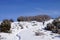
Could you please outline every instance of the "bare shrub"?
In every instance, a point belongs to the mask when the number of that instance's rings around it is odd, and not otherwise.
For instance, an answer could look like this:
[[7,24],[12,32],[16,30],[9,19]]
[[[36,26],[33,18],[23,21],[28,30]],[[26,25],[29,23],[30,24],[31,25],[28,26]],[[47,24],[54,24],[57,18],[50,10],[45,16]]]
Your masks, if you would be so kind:
[[26,17],[25,15],[25,17],[21,16],[17,18],[17,21],[36,21],[40,22],[49,20],[50,18],[51,20],[51,17],[47,15],[38,15],[36,16],[30,16]]

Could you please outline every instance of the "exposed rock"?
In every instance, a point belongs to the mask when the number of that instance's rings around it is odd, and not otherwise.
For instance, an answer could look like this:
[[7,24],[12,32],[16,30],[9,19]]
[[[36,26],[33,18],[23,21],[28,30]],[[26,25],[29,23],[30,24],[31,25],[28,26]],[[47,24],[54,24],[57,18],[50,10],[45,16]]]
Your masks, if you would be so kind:
[[44,35],[44,33],[40,32],[35,32],[35,35],[38,36]]

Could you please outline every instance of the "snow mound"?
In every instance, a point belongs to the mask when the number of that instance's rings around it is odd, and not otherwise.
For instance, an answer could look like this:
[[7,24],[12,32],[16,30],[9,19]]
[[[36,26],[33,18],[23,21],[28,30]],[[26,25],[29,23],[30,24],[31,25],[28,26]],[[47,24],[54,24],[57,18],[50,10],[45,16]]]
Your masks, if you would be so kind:
[[[52,23],[53,19],[48,20],[50,21],[45,21],[44,25],[43,26],[43,22],[32,21],[30,22],[15,22],[11,23],[11,30],[10,28],[11,32],[12,33],[0,33],[0,40],[59,40],[58,35],[58,34],[51,33],[51,31],[47,31],[43,29],[45,27],[47,27],[45,26],[49,23]],[[39,35],[37,37],[36,34],[34,33],[39,32]]]

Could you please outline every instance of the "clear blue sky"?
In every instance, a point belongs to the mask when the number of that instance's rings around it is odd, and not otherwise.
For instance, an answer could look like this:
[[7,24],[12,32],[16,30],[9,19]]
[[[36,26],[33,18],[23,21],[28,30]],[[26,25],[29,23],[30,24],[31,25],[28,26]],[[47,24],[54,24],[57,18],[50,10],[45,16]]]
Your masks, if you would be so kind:
[[7,18],[10,19],[11,18],[16,20],[18,16],[31,16],[35,15],[46,14],[52,16],[50,17],[55,17],[60,16],[60,0],[0,0],[0,20],[7,19]]

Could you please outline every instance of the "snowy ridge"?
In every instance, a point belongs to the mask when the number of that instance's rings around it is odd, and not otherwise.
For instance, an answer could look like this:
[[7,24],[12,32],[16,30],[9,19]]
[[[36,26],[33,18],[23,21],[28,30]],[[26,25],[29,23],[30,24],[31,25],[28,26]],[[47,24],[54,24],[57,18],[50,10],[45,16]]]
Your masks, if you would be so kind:
[[[52,23],[53,19],[48,20],[50,21],[45,21],[44,25],[43,26],[43,22],[38,22],[34,21],[28,22],[13,22],[11,25],[11,33],[0,33],[0,40],[58,40],[60,39],[54,36],[58,36],[58,34],[51,33],[50,31],[43,30],[44,26],[45,28],[48,23]],[[37,36],[36,37],[35,32],[37,32],[37,31],[43,34],[40,34],[42,35]],[[23,27],[23,29],[20,28]],[[55,38],[54,39],[54,37],[55,37]]]

